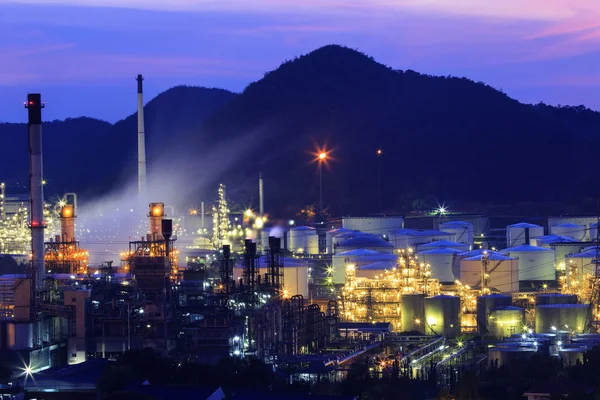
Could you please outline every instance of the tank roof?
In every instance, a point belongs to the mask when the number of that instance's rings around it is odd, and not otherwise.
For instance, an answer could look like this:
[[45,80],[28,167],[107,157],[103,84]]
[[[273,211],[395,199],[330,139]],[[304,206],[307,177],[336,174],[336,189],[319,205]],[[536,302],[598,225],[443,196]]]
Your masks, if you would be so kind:
[[[514,257],[509,256],[496,252],[492,252],[488,253],[488,260],[497,261],[503,261],[516,260],[516,258]],[[475,256],[469,257],[462,259],[465,261],[481,261],[483,254]]]
[[445,248],[436,248],[428,250],[422,251],[420,251],[416,254],[421,255],[433,255],[437,254],[442,255],[456,254],[460,253],[460,250],[449,248],[443,247]]
[[441,294],[431,297],[427,298],[430,299],[446,299],[444,298],[451,299],[459,299],[459,297],[455,296],[445,295]]
[[447,222],[440,224],[440,226],[472,226],[473,224],[468,222],[460,221],[451,221]]
[[315,229],[315,228],[307,226],[298,226],[290,229],[292,230],[290,231],[314,231]]
[[508,228],[543,228],[539,225],[531,224],[532,223],[520,222],[522,223],[512,224],[514,225],[509,225]]
[[468,246],[468,244],[446,240],[436,240],[438,241],[433,241],[429,243],[424,244],[417,247],[417,249],[431,249],[445,247],[447,248],[460,247]]
[[394,267],[394,265],[388,262],[384,261],[380,261],[374,263],[358,267],[359,270],[385,270],[390,269]]
[[542,305],[537,305],[536,308],[586,308],[590,306],[587,304],[544,304]]
[[542,294],[538,294],[537,297],[570,297],[577,296],[574,294],[556,293],[540,293]]
[[503,294],[495,293],[494,294],[490,294],[486,295],[478,296],[478,298],[511,298],[512,300],[512,296]]
[[540,241],[546,244],[559,243],[577,242],[574,238],[560,235],[552,234],[549,235],[541,236],[534,238],[538,241]]
[[380,254],[379,252],[372,250],[360,248],[356,249],[355,249],[335,254],[335,256],[348,256],[346,257],[355,256],[364,256],[371,255]]
[[411,236],[418,232],[418,231],[411,229],[402,228],[390,232],[390,234],[399,235],[404,235]]
[[353,237],[345,240],[338,244],[339,247],[376,247],[389,248],[394,246],[392,244],[376,236],[366,235],[360,235],[362,236]]
[[511,253],[509,252],[550,252],[553,250],[549,249],[525,244],[524,245],[520,245],[515,247],[509,248],[502,250],[503,254],[505,252]]
[[331,230],[326,233],[330,233],[333,234],[340,233],[338,234],[353,232],[357,232],[357,231],[352,229],[346,228],[341,227],[341,228]]
[[600,255],[600,250],[591,249],[591,250],[585,251],[578,253],[565,256],[568,258],[596,258],[597,254]]
[[552,227],[580,227],[585,225],[573,223],[563,223],[561,224],[555,225]]
[[452,234],[453,233],[444,232],[437,230],[426,230],[422,231],[416,231],[415,236],[451,236]]
[[524,311],[524,308],[513,306],[500,306],[502,307],[493,308],[494,311],[499,311],[503,310],[510,311]]

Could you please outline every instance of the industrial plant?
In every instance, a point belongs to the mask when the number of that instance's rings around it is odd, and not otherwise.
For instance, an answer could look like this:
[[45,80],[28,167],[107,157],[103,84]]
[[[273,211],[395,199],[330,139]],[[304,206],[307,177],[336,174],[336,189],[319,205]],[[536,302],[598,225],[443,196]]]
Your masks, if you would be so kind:
[[[441,388],[458,379],[452,372],[476,363],[485,369],[543,352],[570,366],[583,361],[584,353],[600,343],[600,237],[598,216],[552,217],[542,220],[515,221],[499,227],[493,216],[449,212],[443,207],[428,214],[404,216],[387,215],[330,217],[297,223],[295,215],[270,216],[264,208],[264,178],[257,172],[257,209],[232,210],[224,183],[214,189],[215,202],[198,201],[200,208],[182,211],[147,194],[142,75],[137,76],[138,124],[137,224],[120,228],[132,232],[127,243],[96,236],[85,219],[79,224],[78,194],[68,193],[54,204],[47,203],[44,192],[42,137],[42,100],[40,94],[29,94],[25,106],[28,112],[30,174],[28,199],[9,200],[9,188],[0,184],[0,304],[3,318],[0,323],[0,350],[25,376],[100,359],[116,360],[127,351],[151,348],[159,354],[179,359],[213,363],[227,357],[258,359],[287,374],[290,382],[316,382],[325,377],[334,380],[346,375],[347,367],[358,360],[366,360],[374,377],[394,373],[416,380],[434,376]],[[116,252],[98,255],[88,249],[100,242]],[[486,342],[486,348],[477,347],[476,339]],[[107,224],[120,224],[116,214]],[[320,153],[319,163],[328,156]]]

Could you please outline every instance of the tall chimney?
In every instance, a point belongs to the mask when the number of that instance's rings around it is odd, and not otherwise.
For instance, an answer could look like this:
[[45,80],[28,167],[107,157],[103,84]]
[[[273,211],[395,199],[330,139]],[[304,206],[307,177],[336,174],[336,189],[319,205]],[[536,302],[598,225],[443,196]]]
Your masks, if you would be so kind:
[[146,194],[146,167],[145,144],[144,112],[143,91],[143,83],[142,85],[143,78],[141,74],[138,74],[137,78],[138,94],[138,195],[141,197]]
[[29,147],[30,169],[30,201],[31,207],[30,222],[30,226],[32,234],[32,269],[34,273],[35,287],[40,289],[43,285],[44,273],[44,237],[43,192],[42,131],[42,123],[41,110],[44,106],[41,101],[41,94],[28,94],[27,101],[25,105],[28,111]]
[[205,208],[203,200],[201,203],[201,229],[204,230],[205,226]]
[[264,216],[264,199],[263,182],[262,173],[259,173],[259,214],[261,218]]

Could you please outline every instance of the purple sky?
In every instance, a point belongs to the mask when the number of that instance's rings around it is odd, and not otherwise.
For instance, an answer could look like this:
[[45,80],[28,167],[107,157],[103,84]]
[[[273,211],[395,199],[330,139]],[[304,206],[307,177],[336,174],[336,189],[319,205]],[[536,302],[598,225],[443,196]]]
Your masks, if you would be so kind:
[[113,122],[135,112],[135,75],[142,72],[145,76],[146,100],[176,84],[200,85],[239,91],[285,60],[331,43],[357,48],[383,63],[399,69],[409,69],[428,74],[465,76],[477,81],[483,81],[524,102],[580,105],[600,109],[600,0],[240,0],[14,0],[2,0],[0,6],[0,121],[26,121],[22,104],[27,92],[40,92],[47,104],[45,118],[56,119],[86,115]]

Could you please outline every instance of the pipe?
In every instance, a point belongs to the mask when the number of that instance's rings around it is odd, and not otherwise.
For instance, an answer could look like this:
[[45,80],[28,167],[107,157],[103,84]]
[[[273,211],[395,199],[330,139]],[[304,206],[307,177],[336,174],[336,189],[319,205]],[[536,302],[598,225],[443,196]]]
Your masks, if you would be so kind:
[[138,196],[141,197],[145,196],[146,192],[146,167],[145,144],[144,112],[142,75],[138,74],[137,78],[138,90]]
[[44,227],[45,229],[43,210],[43,170],[42,147],[42,123],[41,110],[44,106],[41,101],[41,94],[28,94],[27,101],[25,106],[28,110],[30,177],[30,202],[31,206],[30,225],[32,236],[32,268],[34,276],[35,287],[39,289],[43,286],[44,272]]

